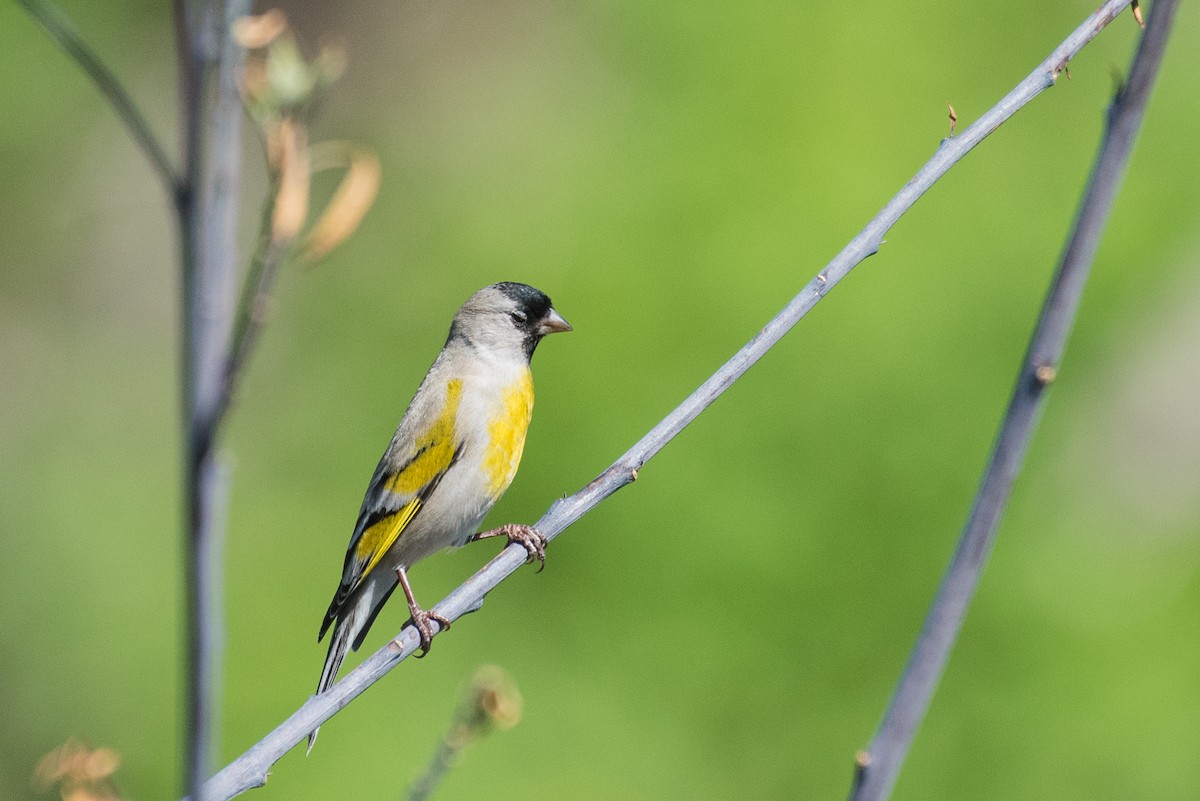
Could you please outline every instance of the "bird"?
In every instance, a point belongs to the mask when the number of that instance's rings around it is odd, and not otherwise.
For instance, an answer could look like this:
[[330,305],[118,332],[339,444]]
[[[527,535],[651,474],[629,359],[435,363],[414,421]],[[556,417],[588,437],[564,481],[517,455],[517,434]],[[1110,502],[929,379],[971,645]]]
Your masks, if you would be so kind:
[[[444,631],[451,622],[437,613],[419,607],[406,574],[415,563],[444,548],[497,536],[522,544],[530,555],[544,564],[546,537],[530,526],[510,524],[486,532],[475,533],[489,511],[511,484],[521,459],[534,402],[530,362],[537,345],[546,335],[573,330],[544,293],[526,284],[502,281],[475,292],[454,315],[445,344],[420,384],[370,480],[346,552],[341,580],[321,624],[318,643],[332,627],[332,636],[316,693],[325,693],[333,684],[347,651],[359,648],[377,615],[398,585],[403,591],[425,655],[429,650],[435,623]],[[316,729],[309,736],[309,752],[317,736]]]

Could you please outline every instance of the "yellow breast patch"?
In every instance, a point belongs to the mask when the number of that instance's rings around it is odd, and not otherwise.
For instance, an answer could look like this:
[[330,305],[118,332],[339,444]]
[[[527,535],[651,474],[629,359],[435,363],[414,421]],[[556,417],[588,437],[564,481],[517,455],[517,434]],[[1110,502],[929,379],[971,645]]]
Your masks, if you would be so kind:
[[490,491],[497,497],[507,489],[514,477],[521,459],[527,431],[531,418],[534,399],[533,385],[530,371],[526,369],[520,378],[504,390],[500,412],[488,422],[489,445],[484,464]]

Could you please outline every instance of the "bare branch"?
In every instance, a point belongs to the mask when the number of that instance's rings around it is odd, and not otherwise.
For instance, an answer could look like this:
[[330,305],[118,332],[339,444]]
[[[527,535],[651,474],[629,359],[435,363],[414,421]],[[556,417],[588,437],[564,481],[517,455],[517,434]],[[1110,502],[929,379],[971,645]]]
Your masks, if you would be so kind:
[[[1066,64],[1132,1],[1108,0],[1062,43],[1033,72],[981,118],[954,138],[943,140],[935,154],[866,227],[774,318],[723,366],[602,474],[574,495],[556,501],[536,525],[550,540],[614,492],[636,479],[640,469],[772,347],[834,286],[863,260],[877,251],[883,236],[920,196],[976,145],[1040,93],[1053,85]],[[413,626],[406,626],[393,641],[366,659],[325,693],[311,698],[269,734],[213,777],[205,787],[205,801],[223,801],[265,782],[268,770],[281,756],[418,648],[420,640]],[[525,563],[526,549],[512,544],[434,607],[436,612],[452,621],[480,607],[486,594]]]
[[185,441],[184,481],[186,538],[187,650],[186,787],[198,799],[211,769],[211,755],[216,738],[222,628],[220,592],[226,480],[213,448],[221,411],[224,359],[229,346],[239,271],[236,243],[242,109],[236,81],[243,54],[231,37],[232,22],[249,11],[249,0],[177,0],[175,6],[184,136],[184,171],[176,201],[181,241],[183,332],[183,390]]
[[81,37],[63,10],[47,0],[14,0],[29,13],[92,80],[100,91],[108,100],[136,143],[144,153],[175,204],[179,190],[179,179],[164,149],[120,81]]
[[1056,376],[1090,268],[1124,172],[1161,59],[1177,5],[1176,0],[1157,0],[1131,68],[1128,84],[1111,103],[1103,142],[1070,238],[1019,371],[1014,391],[967,523],[892,700],[869,750],[857,756],[851,801],[880,801],[889,797],[904,760],[942,674],[995,539],[1000,520],[1038,422],[1048,386]]

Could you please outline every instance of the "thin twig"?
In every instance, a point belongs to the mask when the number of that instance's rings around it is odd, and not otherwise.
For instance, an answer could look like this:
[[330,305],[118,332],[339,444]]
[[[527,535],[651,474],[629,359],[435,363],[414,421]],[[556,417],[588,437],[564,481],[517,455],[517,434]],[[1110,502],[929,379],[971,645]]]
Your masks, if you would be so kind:
[[[550,540],[614,492],[635,480],[639,470],[787,333],[815,304],[855,266],[877,250],[884,234],[933,184],[976,145],[1040,93],[1054,84],[1061,69],[1129,4],[1131,0],[1108,0],[1042,62],[1032,73],[981,118],[953,139],[943,140],[936,153],[866,227],[773,319],[721,368],[602,474],[574,495],[556,501],[536,525]],[[279,726],[226,767],[205,786],[206,801],[223,801],[266,782],[268,768],[291,748],[420,647],[415,628],[407,625],[393,641],[366,659],[322,695],[313,696]],[[512,544],[434,607],[437,613],[452,621],[480,607],[486,594],[525,563],[526,552],[521,545]]]
[[1078,309],[1084,286],[1123,175],[1156,76],[1177,5],[1176,0],[1157,0],[1133,62],[1128,83],[1110,106],[1105,134],[1074,228],[1045,301],[977,495],[960,540],[887,711],[868,751],[858,755],[850,801],[881,801],[889,797],[901,767],[942,674],[993,545],[1000,521],[1044,406],[1048,387],[1055,377]]
[[151,130],[147,122],[119,80],[82,38],[64,11],[48,0],[14,0],[23,7],[92,80],[111,105],[149,161],[175,204],[180,181],[164,149]]
[[257,342],[267,316],[277,273],[291,244],[278,242],[272,232],[272,220],[278,188],[277,175],[268,187],[267,198],[262,214],[258,243],[243,281],[242,291],[234,317],[234,327],[222,370],[222,385],[217,414],[221,418],[231,405],[238,378]]

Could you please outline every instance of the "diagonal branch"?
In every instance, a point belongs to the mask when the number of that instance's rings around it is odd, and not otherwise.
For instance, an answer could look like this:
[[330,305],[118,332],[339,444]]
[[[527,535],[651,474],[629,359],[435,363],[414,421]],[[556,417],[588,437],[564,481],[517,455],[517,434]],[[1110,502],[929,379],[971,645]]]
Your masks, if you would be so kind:
[[892,700],[868,751],[858,754],[856,775],[850,797],[852,801],[880,801],[889,797],[902,764],[942,674],[995,539],[1000,520],[1044,406],[1048,386],[1055,377],[1079,304],[1086,279],[1125,169],[1159,67],[1177,4],[1176,0],[1157,0],[1132,65],[1129,81],[1110,106],[1104,139],[1074,228],[1045,301],[983,479],[960,540]]
[[141,148],[173,200],[177,203],[180,181],[164,149],[120,81],[81,37],[63,10],[47,0],[14,0],[29,13],[92,80],[107,99],[137,145]]
[[278,178],[273,178],[267,195],[270,200],[265,204],[261,219],[258,243],[244,279],[241,293],[234,316],[229,348],[222,367],[220,396],[215,414],[218,419],[222,418],[233,401],[235,386],[268,317],[272,291],[280,268],[292,242],[278,242],[272,234],[272,218],[278,186]]
[[[1132,1],[1108,0],[993,108],[958,136],[943,141],[934,155],[865,228],[774,318],[734,356],[618,460],[579,492],[555,502],[536,525],[550,540],[620,488],[636,479],[639,469],[725,391],[792,328],[822,297],[860,262],[877,251],[885,233],[943,175],[981,141],[1043,91],[1053,86],[1064,66]],[[205,786],[205,801],[222,801],[266,782],[268,768],[306,736],[417,649],[420,643],[413,627],[407,625],[393,641],[369,657],[325,693],[313,697],[264,738],[212,778]],[[434,607],[437,613],[453,620],[480,607],[485,595],[524,564],[526,553],[521,545],[511,545]]]

